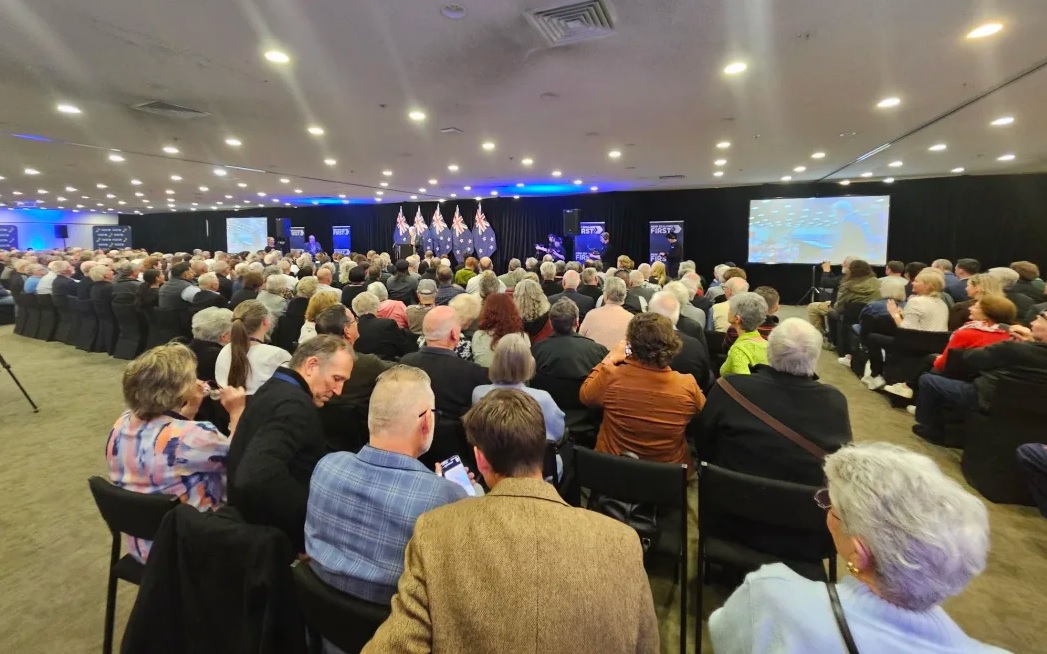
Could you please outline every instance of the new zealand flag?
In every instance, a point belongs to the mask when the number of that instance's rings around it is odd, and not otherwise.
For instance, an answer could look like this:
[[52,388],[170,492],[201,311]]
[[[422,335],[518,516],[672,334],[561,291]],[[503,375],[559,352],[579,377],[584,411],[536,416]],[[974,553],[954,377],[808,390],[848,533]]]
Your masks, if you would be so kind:
[[426,223],[420,209],[419,204],[414,221],[415,234],[420,235],[422,243],[420,249],[419,256],[423,255],[425,251],[433,249],[433,243],[429,227]]
[[440,212],[439,205],[437,205],[431,220],[430,233],[433,245],[432,249],[435,255],[440,257],[447,256],[450,252],[452,248],[452,238],[451,231],[444,221]]
[[478,203],[477,213],[473,230],[474,242],[477,255],[481,257],[490,257],[497,249],[497,244],[495,232],[486,219]]
[[393,239],[393,244],[411,244],[411,239],[408,231],[409,229],[405,217],[402,212],[402,208],[401,206],[396,219],[396,223],[394,228]]
[[457,262],[461,263],[474,252],[474,241],[472,231],[466,227],[457,206],[456,207],[451,227],[452,239],[452,246]]

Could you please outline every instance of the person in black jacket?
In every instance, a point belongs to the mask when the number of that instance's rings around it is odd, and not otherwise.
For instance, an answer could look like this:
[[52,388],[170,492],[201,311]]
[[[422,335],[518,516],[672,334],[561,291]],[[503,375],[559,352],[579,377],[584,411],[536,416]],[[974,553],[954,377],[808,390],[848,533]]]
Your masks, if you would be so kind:
[[351,375],[353,364],[352,348],[341,337],[322,335],[308,341],[297,349],[287,368],[281,368],[256,392],[239,421],[236,438],[232,440],[227,461],[229,503],[240,511],[248,523],[274,526],[284,531],[294,544],[297,552],[304,552],[304,526],[310,478],[314,467],[325,451],[323,429],[318,410],[333,396],[341,392],[344,383]]
[[839,284],[848,271],[850,263],[854,258],[849,256],[844,258],[841,267],[841,271],[839,275],[832,274],[831,263],[827,261],[822,262],[821,267],[822,273],[816,288],[823,290],[831,289],[831,295],[829,301],[813,301],[808,304],[808,321],[821,332],[825,331],[825,320],[836,300]]
[[136,288],[135,301],[136,307],[141,311],[158,306],[159,298],[159,288],[165,281],[163,274],[158,270],[154,269],[146,270],[142,273],[142,283]]
[[141,262],[136,264],[130,261],[126,261],[116,265],[112,293],[112,300],[119,303],[133,303],[136,291],[140,283],[139,278],[142,268]]
[[[97,265],[95,261],[86,261],[81,264],[81,268],[83,275],[83,279],[78,284],[76,296],[78,300],[91,300],[90,290],[95,281],[90,276],[90,270]],[[16,291],[13,286],[11,288],[12,292]],[[11,282],[15,282],[14,277]]]
[[602,262],[605,270],[609,268],[617,266],[617,261],[620,253],[619,249],[611,244],[611,236],[608,231],[604,231],[600,236],[602,248],[600,255],[600,259]]
[[213,273],[205,273],[199,277],[197,281],[200,291],[194,295],[190,304],[189,313],[192,315],[202,310],[210,307],[227,308],[229,303],[224,296],[219,293],[219,284],[217,276]]
[[416,338],[410,331],[400,328],[394,320],[386,318],[380,318],[376,315],[380,299],[372,293],[366,292],[355,296],[352,305],[352,311],[358,318],[357,324],[360,336],[354,346],[357,352],[374,354],[386,360],[397,359],[418,349]]
[[[680,304],[678,298],[670,291],[659,291],[653,295],[647,311],[664,316],[672,322],[683,345],[680,351],[673,359],[670,364],[671,369],[680,373],[692,375],[699,386],[704,391],[708,389],[712,379],[708,348],[703,340],[699,340],[681,330],[678,323],[687,319],[680,317]],[[699,330],[702,335],[704,340],[704,332]]]
[[230,267],[226,260],[216,261],[214,265],[214,271],[218,279],[219,285],[219,293],[223,295],[227,301],[231,300],[233,293],[233,281],[229,278],[230,272]]
[[427,313],[423,321],[423,330],[426,344],[418,351],[404,356],[399,362],[424,370],[429,376],[436,401],[436,407],[442,416],[448,418],[459,419],[472,407],[472,393],[477,386],[489,383],[486,369],[472,362],[462,359],[456,355],[455,348],[461,338],[461,326],[457,313],[451,307],[436,307]]
[[581,280],[580,273],[570,270],[565,272],[562,282],[563,288],[563,292],[550,296],[548,302],[552,305],[562,298],[567,298],[574,302],[578,309],[579,313],[580,319],[584,320],[586,314],[595,307],[595,300],[590,297],[579,292],[578,288]]
[[342,287],[341,294],[341,304],[351,308],[352,302],[356,296],[366,291],[367,284],[366,279],[366,272],[363,266],[357,265],[348,272],[348,283]]
[[248,272],[242,276],[242,288],[234,293],[229,304],[229,309],[234,309],[242,302],[246,300],[257,299],[258,293],[263,283],[263,279],[261,274],[256,272]]

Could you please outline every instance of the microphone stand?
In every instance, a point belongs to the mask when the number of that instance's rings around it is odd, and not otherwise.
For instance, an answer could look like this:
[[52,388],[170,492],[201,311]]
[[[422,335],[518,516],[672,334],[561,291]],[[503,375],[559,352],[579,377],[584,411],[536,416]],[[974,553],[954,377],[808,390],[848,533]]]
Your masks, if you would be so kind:
[[820,292],[821,291],[817,288],[816,281],[816,272],[819,266],[817,265],[812,265],[811,270],[811,286],[801,297],[796,304],[801,306],[808,303],[805,301],[808,296],[811,296],[810,302],[816,302]]
[[39,408],[33,401],[25,389],[14,374],[9,363],[4,358],[2,354],[0,354],[0,364],[8,373],[26,399],[32,407],[34,413],[39,413]]

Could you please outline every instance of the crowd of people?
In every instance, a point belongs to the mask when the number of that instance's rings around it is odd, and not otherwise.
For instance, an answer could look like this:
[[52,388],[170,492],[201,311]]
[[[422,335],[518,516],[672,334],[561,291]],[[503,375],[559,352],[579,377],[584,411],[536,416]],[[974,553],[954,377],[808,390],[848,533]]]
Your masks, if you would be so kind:
[[[278,528],[325,583],[357,598],[392,608],[365,652],[420,651],[437,636],[449,651],[526,638],[557,651],[658,651],[658,631],[639,540],[628,525],[566,504],[557,489],[567,472],[561,449],[568,439],[604,453],[686,466],[693,479],[701,461],[750,475],[816,487],[831,536],[851,575],[836,586],[861,651],[991,651],[965,636],[939,607],[984,569],[989,531],[985,507],[923,456],[885,444],[853,443],[847,401],[840,391],[815,374],[824,348],[836,349],[841,365],[867,355],[864,386],[914,399],[915,433],[933,440],[949,412],[986,411],[999,378],[1047,382],[1047,300],[1037,267],[1025,261],[982,273],[978,261],[889,262],[881,279],[866,261],[846,259],[838,276],[827,263],[819,284],[831,297],[807,306],[808,318],[779,319],[779,292],[767,285],[750,290],[747,271],[729,262],[715,267],[707,285],[692,261],[680,261],[672,278],[662,262],[636,264],[622,255],[607,270],[601,263],[511,259],[501,275],[487,256],[456,265],[429,252],[393,262],[387,253],[285,255],[272,247],[253,253],[178,253],[63,251],[0,253],[5,302],[13,293],[62,294],[90,300],[100,309],[122,302],[185,312],[193,338],[148,349],[127,366],[122,383],[127,409],[113,425],[105,451],[113,484],[138,492],[171,494],[204,512],[229,504],[247,523]],[[832,651],[840,635],[823,588],[777,563],[750,574],[708,624],[717,652]],[[910,380],[888,386],[882,374],[899,330],[951,332],[947,346]],[[1018,454],[1047,517],[1047,448],[1032,443]],[[366,444],[346,452],[326,425],[333,410],[357,412]],[[469,483],[453,482],[427,453],[449,446],[469,470]],[[732,537],[758,550],[767,537],[756,524],[737,524]],[[784,437],[775,421],[828,454],[824,462]],[[150,543],[133,538],[128,551],[148,561]],[[456,582],[468,577],[470,592],[460,593]]]

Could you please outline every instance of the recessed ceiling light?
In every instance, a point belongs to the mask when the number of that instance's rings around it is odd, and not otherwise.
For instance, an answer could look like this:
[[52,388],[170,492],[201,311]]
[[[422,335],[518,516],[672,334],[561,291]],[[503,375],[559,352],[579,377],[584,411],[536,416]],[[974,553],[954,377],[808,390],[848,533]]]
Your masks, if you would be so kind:
[[113,153],[108,156],[109,161],[119,163],[125,161],[125,158],[119,154]]
[[496,196],[499,194],[497,190],[491,190],[490,193],[491,196]]
[[337,164],[337,160],[332,158],[326,158],[324,161],[325,164],[329,166],[333,166]]
[[241,188],[246,188],[247,186],[247,184],[243,182],[239,182],[238,184],[237,182],[237,186]]
[[899,160],[889,162],[888,166],[891,167],[895,168],[900,167],[903,165],[903,161]]
[[816,159],[823,159],[826,155],[826,153],[821,151],[817,151],[817,152],[812,153],[811,158]]
[[45,189],[38,189],[37,192],[37,194],[42,195],[50,193]]
[[387,169],[382,171],[382,175],[385,176],[392,176],[393,172],[394,171],[390,170]]
[[182,177],[178,175],[171,175],[170,178],[173,181],[182,181]]
[[591,186],[590,189],[591,192],[596,192],[599,190],[598,186]]
[[617,150],[613,150],[609,152],[608,151],[608,156],[613,159],[616,159],[621,157],[621,152]]
[[12,194],[16,196],[20,196],[24,194],[20,191],[16,191],[18,190],[12,192]]
[[786,182],[788,182],[792,180],[792,176],[786,175],[781,178],[781,181]]
[[107,185],[103,183],[98,183],[97,182],[96,187],[100,189],[104,189],[107,188]]
[[261,192],[257,192],[257,196],[262,197],[266,197],[267,194],[264,192],[259,191]]
[[133,180],[130,180],[131,185],[136,185],[134,186],[140,185],[142,184],[141,180],[135,179],[131,179]]
[[140,192],[135,192],[134,195],[139,198],[144,197],[144,193]]
[[571,182],[575,185],[579,185],[583,184],[583,180],[581,179],[576,179]]
[[477,196],[473,199],[478,202],[482,201],[483,198],[481,196]]
[[473,188],[472,187],[467,185],[463,187],[463,190],[468,191],[469,191]]
[[732,62],[726,66],[723,70],[724,73],[728,75],[735,75],[739,74],[743,72],[747,69],[747,64],[743,62]]
[[25,168],[24,170],[24,174],[30,176],[38,175],[40,174],[38,170],[31,168]]
[[552,176],[558,178],[562,176],[562,172],[559,170],[555,170],[551,172]]
[[882,108],[891,108],[900,105],[900,99],[896,97],[888,97],[883,99],[877,103],[877,107]]
[[714,161],[714,165],[719,166],[724,166],[727,162],[727,160],[722,158]]
[[849,186],[851,183],[852,182],[848,179],[846,179],[839,182],[841,186]]
[[225,139],[225,143],[232,147],[238,147],[242,145],[242,143],[239,139],[234,137],[229,138]]
[[1003,116],[991,121],[991,125],[996,126],[1004,126],[1012,124],[1015,120],[1013,116]]
[[860,175],[860,177],[865,178],[867,178],[872,177],[873,173],[868,171],[866,171]]
[[999,161],[1011,161],[1015,159],[1015,155],[1010,153],[1002,155],[996,159]]
[[72,115],[81,114],[81,110],[77,107],[71,104],[58,104],[56,108],[59,112]]
[[884,179],[883,182],[889,184],[894,183],[895,179],[896,178],[890,177],[888,177]]
[[76,192],[77,190],[76,188],[71,186],[64,187],[66,192]]
[[384,187],[388,187],[390,183],[383,181],[381,183],[380,181],[380,186]]
[[730,148],[731,144],[729,141],[722,141],[718,143],[717,142],[716,147],[719,149],[726,149]]
[[307,128],[308,133],[315,136],[319,136],[325,133],[323,128],[319,126],[314,125]]
[[713,174],[714,177],[722,177],[724,174],[724,172],[722,171],[715,171]]
[[427,116],[423,111],[415,109],[409,112],[408,116],[412,121],[417,122],[421,122],[425,120]]
[[281,64],[286,64],[290,62],[290,56],[283,52],[278,50],[270,50],[263,53],[266,59],[271,62]]
[[380,196],[384,195],[384,191],[379,190],[379,191],[374,192],[376,193],[376,195]]
[[521,164],[525,166],[529,166],[533,165],[534,161],[533,158],[528,157],[521,159]]
[[801,173],[806,171],[806,167],[801,165],[802,166],[797,166],[792,170],[797,173]]
[[457,197],[457,193],[449,193],[450,197],[455,198]]
[[282,183],[286,184],[290,182],[289,178],[280,178],[279,180],[281,184]]
[[425,193],[427,192],[426,188],[422,187],[421,186],[418,190],[419,193]]
[[382,202],[383,200],[384,199],[380,197],[376,197],[375,200],[377,202]]
[[296,188],[295,190],[294,188],[294,193],[299,194],[303,193],[302,192],[302,189]]
[[459,170],[459,166],[455,164],[451,164],[446,168],[451,172],[456,172]]
[[202,192],[207,192],[209,189],[209,187],[205,186],[200,186],[199,185],[198,190]]
[[952,169],[951,170],[952,173],[957,174],[965,172],[965,168],[963,167],[957,167]]
[[436,178],[432,178],[428,180],[428,182],[430,185],[434,185],[438,184],[438,180],[434,179]]
[[410,198],[411,200],[415,200],[417,199],[417,195],[411,195]]
[[120,200],[116,203],[119,205],[126,205],[126,202],[122,200]]
[[939,143],[928,147],[929,151],[938,152],[943,151],[947,149],[947,145],[944,143]]
[[227,175],[227,171],[225,169],[221,168],[216,168],[213,170],[213,174],[220,177],[223,177]]
[[171,146],[164,146],[162,149],[164,153],[171,154],[177,154],[179,153],[179,149],[177,147]]
[[488,151],[492,151],[494,150],[496,146],[494,142],[493,142],[488,141],[483,143],[481,147],[485,150]]
[[232,199],[233,197],[232,195],[228,194],[226,194],[225,197],[227,199]]
[[967,34],[966,38],[971,39],[978,39],[987,37],[995,34],[1002,30],[1003,26],[1001,23],[993,22],[980,25]]
[[516,187],[518,188],[522,188],[526,185],[525,184],[521,182],[522,183],[516,183]]

